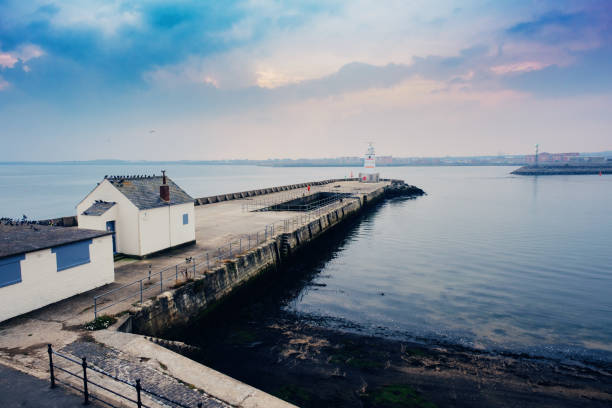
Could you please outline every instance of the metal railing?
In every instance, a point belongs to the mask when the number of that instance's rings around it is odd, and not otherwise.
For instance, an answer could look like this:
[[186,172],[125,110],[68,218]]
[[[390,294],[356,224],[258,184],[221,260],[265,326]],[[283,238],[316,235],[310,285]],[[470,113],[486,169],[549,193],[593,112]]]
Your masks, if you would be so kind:
[[[94,320],[98,318],[99,314],[115,305],[133,299],[137,301],[132,305],[142,304],[145,298],[153,297],[167,290],[204,274],[219,264],[224,260],[231,259],[269,240],[279,233],[284,233],[296,228],[301,225],[319,218],[334,207],[346,203],[339,200],[332,200],[317,208],[303,213],[294,217],[266,225],[263,231],[243,235],[213,250],[207,251],[200,255],[186,258],[184,262],[164,268],[156,272],[152,272],[150,264],[148,273],[144,277],[97,295],[93,297]],[[357,197],[343,197],[347,200],[358,199]]]
[[99,313],[117,304],[131,299],[135,299],[142,304],[144,299],[150,294],[157,295],[168,289],[192,279],[199,275],[203,274],[226,259],[230,259],[270,239],[277,228],[273,223],[265,226],[264,230],[242,236],[236,240],[232,240],[214,250],[210,250],[200,255],[186,258],[185,262],[166,267],[156,272],[152,272],[150,264],[148,273],[142,278],[97,295],[93,297],[94,319],[98,318]]
[[[110,407],[117,407],[115,400],[121,401],[121,407],[132,405],[141,408],[152,408],[142,400],[150,400],[165,406],[170,406],[182,408],[193,408],[159,394],[142,386],[140,378],[135,380],[135,384],[119,378],[96,367],[87,362],[86,357],[82,357],[81,361],[53,350],[52,345],[48,343],[48,349],[50,381],[50,387],[54,388],[60,384],[83,394],[83,404],[88,405],[92,399]],[[101,384],[99,380],[92,381],[92,375],[98,375],[99,379],[109,378],[118,384],[118,388],[123,388],[131,391],[130,395],[117,389],[113,389]],[[58,365],[53,356],[58,356],[65,365]],[[67,376],[64,378],[58,378],[56,371]],[[202,408],[202,402],[198,402],[197,407]],[[91,385],[96,391],[92,392]],[[115,396],[109,398],[109,395]]]

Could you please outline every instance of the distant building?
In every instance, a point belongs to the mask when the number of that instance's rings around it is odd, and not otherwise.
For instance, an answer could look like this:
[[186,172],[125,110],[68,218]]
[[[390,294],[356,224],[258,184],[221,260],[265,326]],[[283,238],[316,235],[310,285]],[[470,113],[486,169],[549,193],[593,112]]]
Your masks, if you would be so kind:
[[605,163],[607,159],[603,156],[581,156],[579,157],[572,158],[571,162],[574,163]]
[[78,227],[113,232],[113,247],[115,252],[141,257],[163,250],[195,241],[194,199],[165,175],[161,176],[121,176],[107,177],[77,205]]
[[[543,152],[538,154],[538,163],[566,163],[570,162],[574,158],[578,157],[580,154],[575,152],[569,153],[551,153]],[[535,155],[525,155],[525,160],[529,165],[535,164]]]
[[35,225],[12,225],[0,224],[0,322],[114,281],[114,269],[112,249],[112,237],[110,232],[84,229]]

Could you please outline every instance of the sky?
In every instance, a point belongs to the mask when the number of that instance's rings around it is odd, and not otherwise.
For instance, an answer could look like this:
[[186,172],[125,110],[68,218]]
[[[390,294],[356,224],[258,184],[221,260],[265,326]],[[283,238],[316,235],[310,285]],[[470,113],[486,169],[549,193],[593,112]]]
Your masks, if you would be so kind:
[[143,160],[197,160],[361,156],[372,141],[378,154],[398,157],[509,154],[530,154],[537,142],[541,151],[559,152],[612,150],[612,1],[556,1],[310,0],[182,1],[62,0],[0,0],[0,161],[124,159]]

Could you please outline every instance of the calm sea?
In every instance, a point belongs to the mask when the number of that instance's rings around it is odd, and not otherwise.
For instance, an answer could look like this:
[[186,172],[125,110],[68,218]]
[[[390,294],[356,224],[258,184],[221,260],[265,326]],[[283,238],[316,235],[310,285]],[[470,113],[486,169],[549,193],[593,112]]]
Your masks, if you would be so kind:
[[[343,241],[312,272],[314,279],[284,304],[285,310],[298,313],[317,322],[393,337],[433,338],[480,348],[531,352],[551,356],[612,360],[612,176],[562,176],[528,177],[511,176],[509,167],[400,167],[379,169],[384,176],[401,178],[424,189],[429,194],[416,200],[390,200],[362,219]],[[0,167],[0,186],[4,193],[0,202],[0,215],[43,218],[74,214],[74,206],[106,174],[159,173],[159,167],[74,165],[64,166],[4,166]],[[167,167],[170,176],[195,197],[326,178],[349,176],[351,168],[273,168],[242,166],[215,166],[177,165]]]

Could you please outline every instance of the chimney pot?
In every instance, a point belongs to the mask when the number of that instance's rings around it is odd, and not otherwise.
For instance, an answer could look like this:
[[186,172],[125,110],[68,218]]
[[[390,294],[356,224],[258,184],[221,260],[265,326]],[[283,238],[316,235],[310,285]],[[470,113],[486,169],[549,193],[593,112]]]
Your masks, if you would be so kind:
[[163,177],[162,184],[160,187],[160,197],[163,201],[168,202],[170,201],[170,197],[169,186],[167,183],[166,175],[165,174],[165,170],[162,170]]

